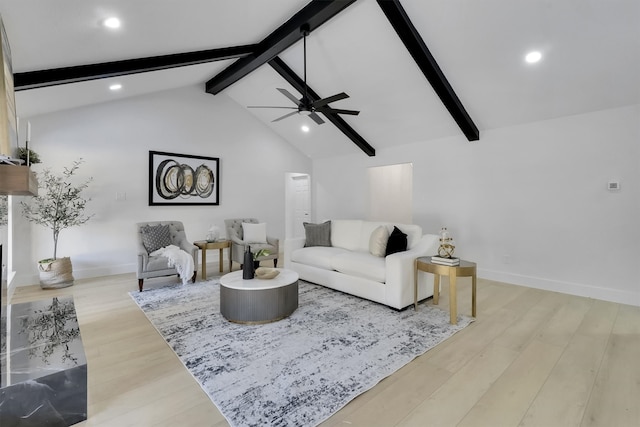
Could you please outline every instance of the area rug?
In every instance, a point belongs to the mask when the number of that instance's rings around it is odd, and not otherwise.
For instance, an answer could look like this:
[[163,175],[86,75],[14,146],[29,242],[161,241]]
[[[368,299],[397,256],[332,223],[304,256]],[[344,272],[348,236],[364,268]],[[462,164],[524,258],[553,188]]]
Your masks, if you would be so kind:
[[449,313],[438,308],[421,305],[417,312],[410,308],[400,312],[378,304],[303,281],[299,281],[299,307],[290,317],[277,322],[260,325],[244,325],[227,322],[219,312],[219,285],[216,280],[129,293],[232,426],[315,426],[328,418],[357,396],[373,387],[380,381],[468,325],[473,319],[459,315],[457,325],[449,324]]

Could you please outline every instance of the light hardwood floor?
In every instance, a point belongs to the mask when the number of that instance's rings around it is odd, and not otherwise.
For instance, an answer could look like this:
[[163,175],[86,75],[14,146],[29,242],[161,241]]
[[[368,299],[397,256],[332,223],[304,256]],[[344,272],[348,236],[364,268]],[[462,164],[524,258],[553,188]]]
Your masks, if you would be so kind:
[[[615,426],[640,426],[640,308],[478,279],[478,317],[476,322],[382,381],[374,388],[358,397],[325,422],[323,426]],[[138,287],[134,274],[77,280],[75,287],[45,292],[37,286],[17,288],[12,303],[61,295],[73,295],[88,362],[88,420],[77,426],[182,426],[223,426],[228,425],[217,409],[128,295]],[[458,279],[458,313],[470,314],[470,280]],[[448,308],[448,282],[444,279],[439,307]],[[145,289],[161,286],[176,278],[146,280]],[[209,270],[217,273],[217,265]]]

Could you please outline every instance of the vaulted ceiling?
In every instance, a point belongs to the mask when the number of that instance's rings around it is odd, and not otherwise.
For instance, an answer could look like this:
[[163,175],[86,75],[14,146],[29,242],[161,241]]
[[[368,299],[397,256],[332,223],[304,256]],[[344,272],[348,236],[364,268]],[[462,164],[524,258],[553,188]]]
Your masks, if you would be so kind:
[[[640,3],[636,0],[480,0],[399,0],[402,7],[481,134],[485,130],[640,103]],[[68,0],[0,0],[0,10],[11,46],[14,74],[199,51],[216,52],[230,47],[229,56],[244,55],[310,3],[298,0],[102,0],[90,1]],[[307,82],[320,98],[345,91],[350,97],[331,106],[362,111],[359,116],[341,116],[346,125],[375,150],[444,137],[454,137],[457,144],[470,142],[395,31],[376,0],[358,0],[312,31],[307,40]],[[184,86],[199,85],[204,93],[207,82],[238,60],[234,58],[201,63],[192,58],[196,65],[19,91],[15,96],[19,115],[23,117]],[[246,109],[311,158],[363,151],[350,138],[330,122],[318,126],[306,116],[295,116],[273,123],[283,110]],[[228,96],[244,108],[249,105],[293,105],[275,88],[283,88],[299,96],[294,86],[267,62],[213,96]],[[279,60],[301,78],[303,74],[302,41],[297,41],[278,55]],[[104,28],[101,22],[109,16],[119,16],[123,25],[115,31]],[[524,55],[533,49],[542,52],[542,61],[531,65],[524,61]],[[107,87],[116,81],[124,86],[117,92],[110,92]],[[299,128],[307,123],[311,131],[304,133]]]

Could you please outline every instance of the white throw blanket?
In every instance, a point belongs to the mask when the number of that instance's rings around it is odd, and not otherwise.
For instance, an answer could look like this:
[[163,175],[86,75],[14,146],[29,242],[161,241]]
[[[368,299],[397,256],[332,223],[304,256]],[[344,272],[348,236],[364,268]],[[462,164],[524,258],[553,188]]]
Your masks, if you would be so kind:
[[193,275],[195,268],[193,257],[185,251],[174,245],[170,245],[154,251],[149,255],[154,256],[160,256],[168,258],[168,267],[175,267],[177,272],[182,280],[183,285],[188,283]]

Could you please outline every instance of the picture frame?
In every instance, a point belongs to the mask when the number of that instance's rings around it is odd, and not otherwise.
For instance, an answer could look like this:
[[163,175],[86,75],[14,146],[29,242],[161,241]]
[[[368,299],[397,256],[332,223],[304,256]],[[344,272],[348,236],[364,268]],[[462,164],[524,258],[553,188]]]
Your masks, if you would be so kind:
[[220,158],[155,151],[149,151],[149,206],[190,205],[219,205],[219,174]]

